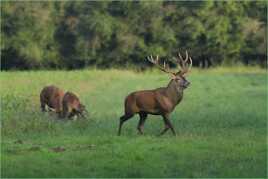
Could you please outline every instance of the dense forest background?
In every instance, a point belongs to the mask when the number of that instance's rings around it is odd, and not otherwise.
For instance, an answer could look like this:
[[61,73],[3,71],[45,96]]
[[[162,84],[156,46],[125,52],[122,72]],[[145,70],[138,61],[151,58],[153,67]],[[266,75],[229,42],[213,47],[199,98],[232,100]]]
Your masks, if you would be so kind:
[[157,54],[164,58],[171,58],[179,50],[183,51],[187,49],[193,58],[195,66],[205,67],[221,65],[246,64],[246,65],[257,64],[265,67],[267,55],[267,1],[247,1],[243,2],[227,1],[196,1],[192,2],[152,1],[103,1],[99,2],[89,1],[74,1],[14,2],[1,1],[1,69],[5,70],[10,69],[74,69],[95,66],[100,68],[119,67],[135,67],[143,69],[150,65],[144,58],[151,54]]

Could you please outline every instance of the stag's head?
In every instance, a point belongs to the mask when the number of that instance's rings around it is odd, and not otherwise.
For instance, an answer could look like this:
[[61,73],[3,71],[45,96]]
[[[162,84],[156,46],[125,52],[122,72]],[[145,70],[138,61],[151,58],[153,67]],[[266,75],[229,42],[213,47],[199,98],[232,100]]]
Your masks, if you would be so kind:
[[[170,69],[167,64],[166,66],[165,60],[163,64],[164,65],[160,65],[158,56],[157,55],[155,60],[152,55],[146,58],[150,61],[150,62],[154,64],[162,71],[166,73],[170,74],[171,78],[176,86],[177,89],[183,89],[187,88],[190,84],[190,82],[186,80],[185,76],[189,71],[192,65],[192,60],[187,51],[186,50],[186,55],[184,60],[182,56],[179,52],[177,56],[178,57],[174,57],[175,60],[178,65],[179,69],[176,71],[175,72],[170,70]],[[188,62],[189,60],[189,64]]]

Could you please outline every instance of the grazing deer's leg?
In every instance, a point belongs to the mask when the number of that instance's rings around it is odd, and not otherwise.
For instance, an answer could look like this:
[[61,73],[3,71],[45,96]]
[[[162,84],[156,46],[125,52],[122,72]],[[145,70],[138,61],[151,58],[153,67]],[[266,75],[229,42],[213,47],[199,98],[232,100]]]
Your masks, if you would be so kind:
[[67,116],[67,112],[63,110],[60,112],[60,118],[65,118]]
[[53,109],[49,107],[48,106],[48,111],[51,112],[53,112]]
[[69,106],[68,108],[67,104],[63,103],[62,108],[61,114],[61,118],[64,118],[68,116],[69,110]]
[[140,118],[137,128],[140,134],[143,134],[143,128],[145,121],[147,117],[147,114],[143,112],[140,112],[139,114]]
[[64,118],[63,111],[60,111],[58,114],[59,119],[60,118]]
[[45,103],[41,101],[41,110],[42,112],[46,112]]
[[70,119],[77,114],[73,111],[69,113],[68,118]]
[[43,96],[44,95],[40,95],[40,107],[42,112],[46,112],[46,105],[45,101],[46,101]]
[[59,118],[61,117],[61,111],[59,107],[57,106],[55,110],[55,111]]
[[121,128],[124,122],[131,118],[132,116],[133,118],[133,114],[125,114],[125,115],[120,117],[120,121],[118,133],[118,136],[120,136],[121,132]]

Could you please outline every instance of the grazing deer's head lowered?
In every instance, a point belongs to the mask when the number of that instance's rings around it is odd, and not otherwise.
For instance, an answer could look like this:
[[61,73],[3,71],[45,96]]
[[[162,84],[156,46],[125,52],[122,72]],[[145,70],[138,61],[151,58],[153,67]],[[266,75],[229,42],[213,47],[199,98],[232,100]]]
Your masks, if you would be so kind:
[[177,63],[180,67],[179,71],[173,72],[169,69],[165,62],[163,65],[159,64],[159,59],[157,55],[155,60],[151,54],[147,59],[156,66],[162,71],[171,75],[171,79],[167,87],[158,88],[153,90],[149,90],[137,91],[130,94],[126,97],[125,102],[125,113],[120,119],[118,134],[119,136],[121,133],[121,128],[124,122],[131,118],[133,116],[138,113],[140,117],[140,120],[137,128],[140,134],[143,134],[143,127],[148,114],[157,115],[162,115],[165,125],[165,129],[160,133],[163,134],[169,129],[171,129],[174,135],[176,134],[174,129],[169,119],[169,115],[174,109],[177,104],[182,100],[183,94],[183,90],[187,88],[190,83],[186,80],[184,75],[189,72],[192,65],[192,60],[189,56],[186,50],[186,56],[184,60],[179,52],[178,55],[175,59]]
[[87,114],[87,111],[84,105],[82,104],[81,103],[79,99],[74,93],[70,92],[66,92],[63,98],[62,103],[63,110],[62,111],[61,117],[63,118],[68,117],[70,119],[75,116],[80,117],[80,116],[84,118],[85,118],[84,113],[86,112]]

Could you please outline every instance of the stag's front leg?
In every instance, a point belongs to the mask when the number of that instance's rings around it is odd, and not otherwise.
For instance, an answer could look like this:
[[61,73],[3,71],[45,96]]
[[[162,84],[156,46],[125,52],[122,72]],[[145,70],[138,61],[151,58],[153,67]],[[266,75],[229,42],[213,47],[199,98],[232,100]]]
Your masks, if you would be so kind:
[[169,118],[168,114],[164,114],[166,115],[163,115],[163,119],[165,124],[165,127],[163,131],[162,131],[160,135],[164,135],[162,134],[167,133],[165,132],[169,129],[171,129],[172,132],[175,137],[176,135],[176,133],[169,119]]
[[165,124],[165,127],[160,134],[161,135],[165,134],[168,129],[170,128],[168,124],[166,123],[166,119],[165,121],[163,117],[163,119]]

